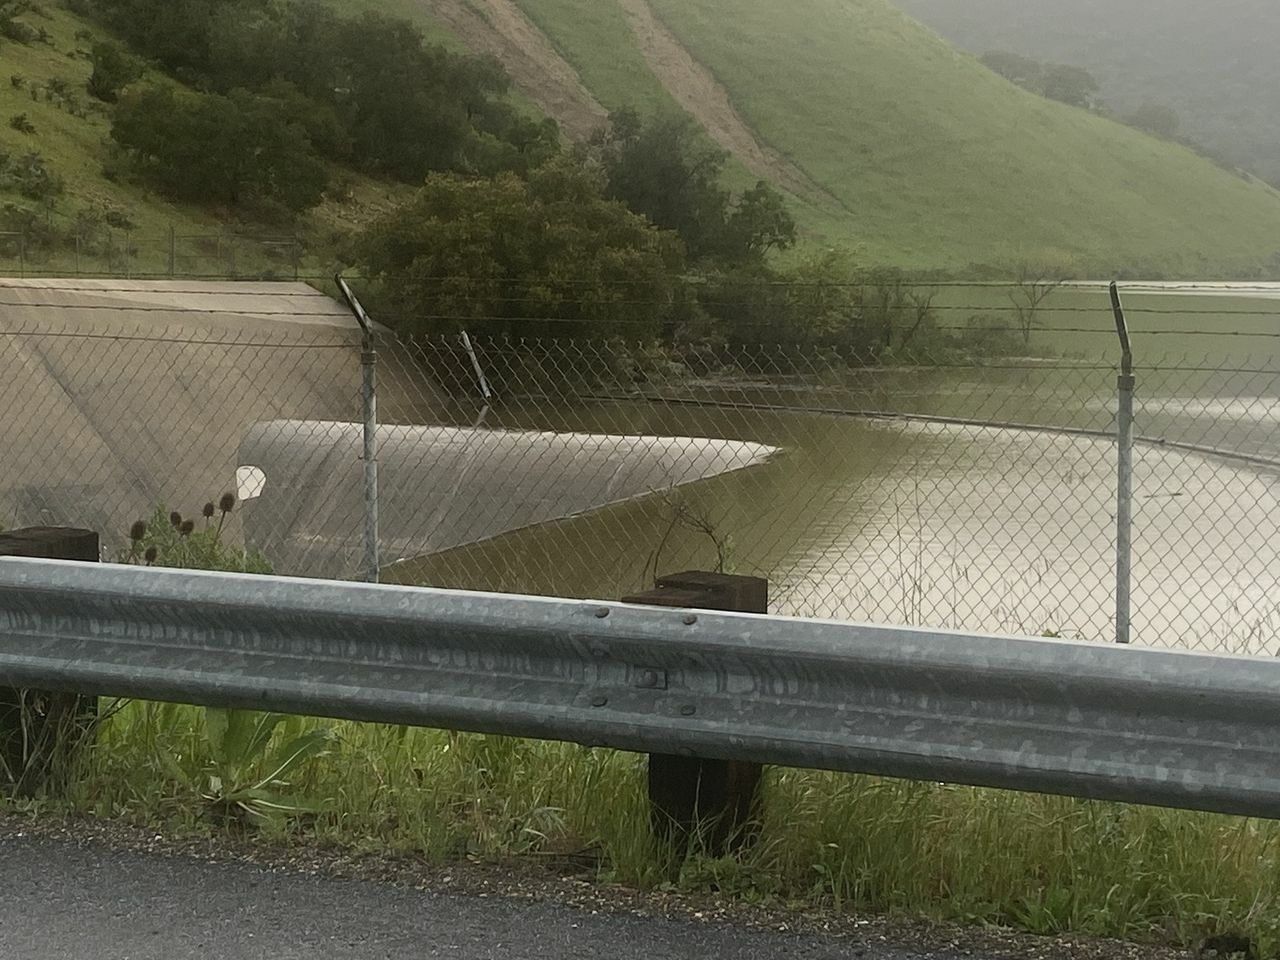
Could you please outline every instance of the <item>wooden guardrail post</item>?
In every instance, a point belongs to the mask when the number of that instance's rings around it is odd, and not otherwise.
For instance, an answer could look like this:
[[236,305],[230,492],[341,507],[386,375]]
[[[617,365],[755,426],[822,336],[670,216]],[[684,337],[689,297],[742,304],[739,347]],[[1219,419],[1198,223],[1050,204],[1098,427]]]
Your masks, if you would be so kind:
[[[19,795],[31,794],[57,774],[64,771],[75,747],[86,738],[96,717],[96,699],[51,691],[6,688],[0,685],[0,787]],[[0,556],[73,560],[96,562],[100,560],[99,534],[87,530],[38,527],[0,533]]]
[[[648,788],[654,833],[659,839],[674,843],[681,852],[699,832],[707,852],[718,856],[747,842],[756,811],[763,765],[739,761],[650,753],[648,765]],[[701,572],[689,572],[660,577],[654,590],[625,597],[622,602],[687,609],[757,613],[768,613],[768,581],[762,578]]]

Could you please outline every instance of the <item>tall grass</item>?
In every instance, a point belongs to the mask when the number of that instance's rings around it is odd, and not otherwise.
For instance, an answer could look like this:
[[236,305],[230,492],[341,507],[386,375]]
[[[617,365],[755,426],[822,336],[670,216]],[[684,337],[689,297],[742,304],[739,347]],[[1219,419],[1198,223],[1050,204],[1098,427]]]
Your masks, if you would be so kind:
[[[768,771],[759,841],[736,859],[691,858],[674,869],[650,842],[643,757],[608,750],[408,728],[342,723],[336,752],[309,765],[289,792],[320,804],[320,814],[264,823],[268,835],[332,843],[359,851],[411,852],[432,861],[477,857],[591,854],[601,878],[645,888],[674,881],[684,891],[714,891],[750,900],[1011,926],[1039,933],[1078,933],[1188,943],[1225,930],[1247,932],[1266,950],[1280,943],[1280,826],[1258,821],[988,790],[784,769]],[[221,829],[193,785],[209,762],[199,709],[134,702],[115,715],[86,759],[68,802],[74,810],[179,831]]]

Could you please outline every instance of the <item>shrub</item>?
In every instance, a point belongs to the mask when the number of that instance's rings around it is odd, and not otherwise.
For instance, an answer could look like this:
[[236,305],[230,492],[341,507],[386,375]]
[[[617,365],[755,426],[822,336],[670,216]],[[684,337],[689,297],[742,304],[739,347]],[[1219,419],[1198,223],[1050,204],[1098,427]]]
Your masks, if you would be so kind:
[[6,39],[25,45],[31,44],[41,39],[41,31],[13,17],[0,14],[0,35]]
[[87,89],[90,95],[103,102],[116,103],[123,88],[139,80],[145,69],[141,60],[131,55],[114,43],[102,41],[93,44],[90,56],[93,67],[93,71],[87,83]]
[[65,181],[50,169],[47,162],[39,152],[29,152],[17,158],[0,155],[0,189],[15,190],[28,199],[46,202],[50,202],[65,190]]
[[305,125],[288,103],[238,90],[227,96],[194,94],[181,97],[169,88],[152,87],[120,98],[111,132],[112,139],[126,152],[137,174],[174,199],[213,204],[270,204],[297,213],[320,202],[328,181],[328,169],[316,154]]

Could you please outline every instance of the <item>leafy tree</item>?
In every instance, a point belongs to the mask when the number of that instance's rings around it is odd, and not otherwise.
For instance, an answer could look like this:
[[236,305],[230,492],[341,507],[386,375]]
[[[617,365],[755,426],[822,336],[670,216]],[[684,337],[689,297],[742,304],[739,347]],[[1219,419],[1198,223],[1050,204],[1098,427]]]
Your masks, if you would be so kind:
[[1174,110],[1164,105],[1151,102],[1145,102],[1125,119],[1126,124],[1161,138],[1171,140],[1177,136],[1180,126],[1180,118]]
[[929,345],[924,341],[934,325],[933,292],[910,285],[901,271],[889,268],[865,270],[848,251],[833,250],[805,258],[788,273],[793,323],[817,345],[837,348],[859,362],[876,362],[896,352],[916,350]]
[[704,279],[703,307],[717,320],[725,338],[733,347],[766,347],[774,351],[799,350],[802,356],[811,357],[814,350],[837,350],[852,362],[874,363],[896,353],[918,354],[939,347],[934,304],[935,290],[910,284],[900,270],[887,269],[867,270],[848,250],[832,249],[806,255],[786,270],[714,275]]
[[722,242],[730,195],[719,185],[727,154],[706,141],[698,125],[685,113],[665,112],[646,124],[634,110],[627,109],[612,115],[607,132],[596,141],[608,180],[608,196],[626,204],[631,210],[648,218],[661,229],[676,231],[684,241],[692,259],[698,260],[717,253]]
[[198,81],[207,71],[210,58],[210,37],[214,21],[224,7],[241,8],[246,5],[239,0],[92,0],[92,9],[136,51],[157,62],[180,78],[189,81]]
[[369,228],[358,241],[355,259],[378,286],[377,302],[389,324],[410,333],[454,330],[478,323],[491,333],[563,336],[588,334],[645,337],[657,334],[663,321],[675,320],[682,309],[678,279],[684,263],[680,239],[605,197],[602,176],[562,156],[533,171],[526,180],[508,172],[483,180],[433,173],[413,199]]
[[761,264],[768,250],[792,246],[795,240],[795,225],[779,192],[763,181],[737,199],[720,185],[728,154],[709,143],[700,127],[686,113],[666,112],[646,122],[632,109],[612,114],[608,128],[594,142],[594,152],[606,172],[608,196],[623,202],[634,212],[645,216],[660,228],[679,233],[693,262],[716,260],[729,264]]
[[741,261],[762,259],[769,251],[790,249],[797,241],[796,225],[780,193],[765,181],[759,181],[756,186],[745,192],[735,201],[726,221],[724,248],[728,255]]
[[1097,80],[1089,71],[1077,66],[1053,64],[1046,67],[1043,84],[1044,97],[1074,106],[1088,109],[1096,106],[1100,85]]
[[179,96],[169,88],[152,87],[123,97],[115,113],[111,134],[116,143],[127,152],[139,176],[173,198],[202,203],[276,205],[292,213],[317,204],[327,186],[328,170],[314,152],[304,121],[284,102],[238,90],[228,96],[210,95]]
[[990,51],[980,58],[981,62],[991,70],[1023,88],[1047,98],[1090,110],[1096,106],[1100,85],[1094,75],[1080,66],[1046,63],[1009,51]]
[[713,344],[723,341],[734,348],[784,344],[798,348],[810,347],[822,341],[822,334],[816,331],[822,325],[815,313],[797,310],[788,276],[765,268],[727,265],[705,268],[690,279],[700,308],[708,321],[704,339]]
[[141,61],[128,53],[115,43],[102,41],[94,44],[91,51],[92,73],[87,83],[87,89],[90,95],[106,103],[117,103],[120,90],[139,80],[143,75],[144,67]]
[[466,170],[467,150],[474,136],[466,108],[448,82],[454,54],[441,47],[425,47],[420,33],[408,23],[369,14],[344,26],[347,37],[342,51],[330,52],[332,100],[355,142],[361,144],[357,163],[365,169],[408,181],[418,180],[434,170]]
[[350,161],[355,153],[355,144],[349,131],[331,104],[309,98],[292,82],[276,78],[255,91],[256,95],[278,104],[284,115],[290,117],[305,130],[312,145],[320,155],[338,162]]
[[1035,59],[1006,51],[992,51],[983,55],[980,59],[982,63],[994,72],[1017,85],[1036,93],[1043,95],[1045,79],[1045,66]]

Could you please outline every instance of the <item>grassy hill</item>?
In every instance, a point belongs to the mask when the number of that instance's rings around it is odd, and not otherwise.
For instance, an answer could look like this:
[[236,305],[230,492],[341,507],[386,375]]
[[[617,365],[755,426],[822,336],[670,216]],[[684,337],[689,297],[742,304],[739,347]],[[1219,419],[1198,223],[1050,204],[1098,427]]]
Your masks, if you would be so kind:
[[[1017,89],[881,0],[591,0],[353,0],[342,8],[415,17],[432,37],[496,54],[508,65],[529,108],[551,113],[572,136],[586,136],[610,110],[630,104],[648,110],[684,108],[733,156],[728,178],[736,188],[764,176],[788,191],[807,246],[836,244],[858,248],[866,262],[956,270],[1018,261],[1075,261],[1083,273],[1123,269],[1186,275],[1252,273],[1280,252],[1280,194],[1261,183],[1231,174],[1183,148]],[[26,251],[27,269],[48,269],[164,274],[173,259],[183,273],[291,272],[299,258],[289,236],[302,235],[312,267],[322,265],[336,238],[407,191],[340,171],[343,190],[296,225],[245,222],[229,212],[169,204],[109,172],[108,117],[83,89],[90,70],[85,53],[98,30],[53,0],[22,16],[48,38],[27,45],[0,39],[0,152],[15,161],[37,152],[66,189],[49,202],[23,195],[11,178],[0,178],[0,271],[17,267],[15,222],[41,223],[62,233],[56,250]],[[96,239],[77,252],[68,238],[87,221]],[[224,235],[234,231],[268,238],[231,247]],[[27,133],[9,124],[22,115]]]
[[[110,175],[109,121],[106,108],[86,94],[85,84],[92,70],[86,52],[103,32],[56,3],[46,2],[19,18],[44,38],[26,44],[0,38],[0,170],[36,163],[64,184],[60,193],[47,197],[30,196],[12,176],[0,176],[0,273],[33,272],[57,273],[166,274],[172,264],[177,273],[222,275],[273,272],[282,276],[328,266],[327,253],[338,235],[392,203],[405,189],[341,171],[338,194],[295,224],[253,222],[227,211],[170,203],[125,178]],[[17,240],[20,230],[28,235],[25,244]]]
[[[788,168],[777,179],[797,197],[797,210],[810,240],[858,244],[868,259],[925,267],[1071,257],[1099,271],[1126,267],[1189,274],[1246,271],[1280,252],[1280,194],[1261,183],[1239,177],[1186,150],[1077,109],[1044,100],[1009,84],[881,0],[595,0],[586,8],[574,0],[416,0],[418,14],[429,19],[448,6],[469,8],[492,24],[515,8],[550,39],[552,46],[605,108],[680,102],[710,128],[725,118],[706,115],[705,80],[717,83],[740,122],[764,153]],[[654,18],[665,31],[665,42],[645,38],[644,17]],[[743,168],[761,170],[742,150],[735,150]],[[731,145],[740,130],[716,138]],[[386,0],[404,11],[407,0]],[[703,73],[692,76],[689,60]]]
[[1224,3],[1205,3],[1200,0],[954,0],[898,0],[904,9],[964,48],[978,54],[997,48],[1086,67],[1102,81],[1104,99],[1122,115],[1150,101],[1175,108],[1184,132],[1241,165],[1280,183],[1280,58],[1276,58],[1276,41],[1280,34],[1280,6],[1272,0],[1230,0]]

